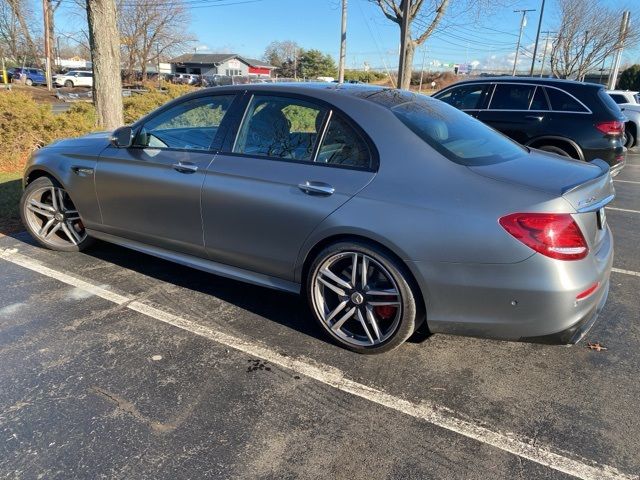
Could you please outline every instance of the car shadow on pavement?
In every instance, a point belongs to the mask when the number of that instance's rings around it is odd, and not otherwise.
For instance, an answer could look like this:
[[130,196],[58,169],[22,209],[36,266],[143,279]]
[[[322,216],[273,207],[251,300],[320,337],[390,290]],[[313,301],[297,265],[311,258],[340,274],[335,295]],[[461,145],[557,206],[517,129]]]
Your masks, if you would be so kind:
[[[313,318],[304,296],[283,292],[230,279],[191,268],[104,242],[97,242],[97,244],[83,253],[99,259],[162,281],[197,292],[213,296],[223,301],[322,341],[331,341]],[[429,335],[426,327],[416,331],[409,341],[413,343],[419,343],[425,340]]]

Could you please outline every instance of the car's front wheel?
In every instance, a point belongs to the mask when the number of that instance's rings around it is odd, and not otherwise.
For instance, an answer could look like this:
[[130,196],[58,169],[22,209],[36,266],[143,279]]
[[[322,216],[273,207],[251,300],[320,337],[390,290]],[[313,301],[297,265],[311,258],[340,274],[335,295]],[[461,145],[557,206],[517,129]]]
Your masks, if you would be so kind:
[[329,246],[319,253],[311,265],[307,279],[307,293],[311,309],[318,323],[340,345],[355,352],[369,354],[386,352],[399,346],[412,335],[422,319],[412,282],[404,266],[383,250],[373,245],[353,242],[341,242]]
[[93,240],[88,236],[78,212],[67,192],[58,183],[47,177],[40,177],[29,184],[26,188],[20,201],[20,210],[23,223],[31,235],[43,246],[50,249],[62,251],[80,251],[87,247]]
[[33,84],[33,80],[29,78],[28,77],[25,81],[25,84],[28,86],[32,86]]
[[64,86],[68,88],[73,88],[74,86],[73,82],[71,80],[67,80],[64,82]]

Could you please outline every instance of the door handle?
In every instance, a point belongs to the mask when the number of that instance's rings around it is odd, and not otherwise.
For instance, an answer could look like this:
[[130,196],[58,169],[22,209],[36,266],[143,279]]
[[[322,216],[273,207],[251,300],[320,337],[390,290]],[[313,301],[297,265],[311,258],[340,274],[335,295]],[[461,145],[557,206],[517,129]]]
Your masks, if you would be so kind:
[[542,116],[528,115],[524,117],[527,119],[530,120],[542,121],[544,117]]
[[198,170],[198,166],[192,163],[185,163],[179,162],[172,165],[173,169],[181,173],[194,173]]
[[315,194],[319,195],[328,196],[332,195],[335,191],[335,188],[328,184],[321,182],[317,182],[307,181],[300,184],[297,187],[305,193],[311,195]]
[[72,165],[71,169],[76,175],[81,176],[88,176],[93,175],[94,171],[94,169],[89,167],[73,166]]

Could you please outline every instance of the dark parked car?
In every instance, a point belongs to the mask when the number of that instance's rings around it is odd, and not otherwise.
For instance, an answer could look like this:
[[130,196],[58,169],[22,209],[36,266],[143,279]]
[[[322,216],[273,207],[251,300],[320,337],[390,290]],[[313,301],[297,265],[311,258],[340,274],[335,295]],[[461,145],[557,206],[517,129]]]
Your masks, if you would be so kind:
[[458,108],[498,130],[523,145],[586,161],[598,158],[605,160],[615,175],[624,165],[626,153],[624,146],[624,132],[625,118],[620,109],[601,85],[554,79],[511,77],[497,77],[463,81],[450,86],[436,93],[434,97]]
[[607,163],[596,159],[591,164],[527,149],[443,102],[409,92],[370,86],[326,84],[237,85],[203,89],[170,102],[129,127],[62,141],[36,151],[26,166],[21,211],[26,228],[44,247],[65,251],[81,251],[97,238],[230,278],[307,295],[313,317],[334,341],[357,352],[378,353],[400,346],[423,322],[430,331],[519,339],[541,337],[544,341],[575,342],[590,328],[606,301],[613,258],[612,238],[603,207],[615,197]]
[[11,77],[13,79],[24,79],[25,84],[30,86],[33,85],[45,85],[47,81],[46,80],[45,72],[43,70],[35,68],[15,68]]

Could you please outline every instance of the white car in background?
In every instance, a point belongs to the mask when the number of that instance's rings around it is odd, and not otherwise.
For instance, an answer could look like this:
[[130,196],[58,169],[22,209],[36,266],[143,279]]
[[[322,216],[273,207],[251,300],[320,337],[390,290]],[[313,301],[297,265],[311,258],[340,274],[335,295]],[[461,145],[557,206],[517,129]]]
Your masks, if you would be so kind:
[[639,144],[638,134],[640,131],[640,99],[639,92],[624,90],[609,90],[607,92],[623,112],[627,119],[625,126],[625,147],[630,148]]
[[56,86],[62,86],[70,88],[77,87],[93,87],[93,73],[90,71],[70,71],[66,73],[54,76],[53,81]]

